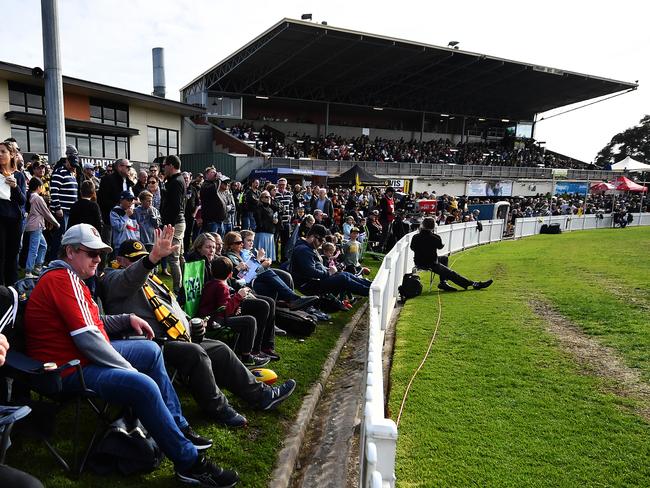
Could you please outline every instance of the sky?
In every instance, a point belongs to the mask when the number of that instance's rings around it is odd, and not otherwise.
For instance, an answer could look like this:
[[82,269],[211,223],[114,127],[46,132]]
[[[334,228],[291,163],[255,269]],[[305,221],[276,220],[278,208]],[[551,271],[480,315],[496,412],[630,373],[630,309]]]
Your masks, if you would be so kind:
[[[332,26],[442,46],[453,40],[460,42],[459,49],[629,82],[639,81],[639,89],[631,93],[537,123],[536,140],[545,141],[547,148],[587,162],[592,161],[615,134],[637,124],[650,110],[650,66],[648,59],[650,31],[647,27],[650,4],[642,1],[554,0],[519,2],[492,1],[358,0],[301,1],[143,0],[58,0],[62,66],[64,75],[145,93],[153,91],[151,48],[165,47],[167,97],[178,101],[180,88],[285,17],[297,19],[304,13],[311,13],[315,22],[326,21]],[[40,0],[0,0],[4,13],[3,40],[0,44],[0,60],[26,66],[43,66]],[[541,115],[548,116],[574,106],[569,106]]]

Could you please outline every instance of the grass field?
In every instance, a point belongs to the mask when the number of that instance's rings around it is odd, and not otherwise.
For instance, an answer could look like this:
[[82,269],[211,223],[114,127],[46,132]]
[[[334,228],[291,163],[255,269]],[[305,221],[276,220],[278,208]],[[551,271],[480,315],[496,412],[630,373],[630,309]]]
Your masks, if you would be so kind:
[[[579,232],[557,236],[540,236],[485,246],[450,257],[455,269],[474,280],[494,277],[496,283],[487,290],[440,294],[442,313],[437,336],[430,355],[411,388],[400,423],[396,472],[399,487],[532,486],[584,487],[609,486],[650,487],[650,228],[630,228]],[[389,406],[395,419],[407,384],[427,349],[439,312],[437,292],[427,293],[425,284],[425,294],[406,303],[398,322]]]
[[[320,322],[314,334],[305,340],[289,337],[276,337],[276,348],[283,360],[269,365],[279,375],[279,381],[290,378],[296,379],[298,385],[294,394],[275,411],[267,412],[255,411],[226,391],[230,403],[248,418],[249,424],[245,429],[229,430],[206,421],[187,390],[181,387],[179,391],[184,414],[197,432],[214,439],[214,447],[208,452],[208,456],[222,466],[238,470],[241,478],[240,486],[261,488],[267,486],[285,435],[311,385],[317,380],[326,357],[335,344],[346,323],[364,302],[360,301],[350,312],[333,314],[331,322]],[[59,488],[68,487],[85,488],[105,486],[132,488],[143,486],[161,488],[178,486],[173,473],[173,464],[166,459],[159,469],[147,475],[126,477],[119,476],[101,477],[85,472],[78,481],[67,477],[43,445],[21,434],[20,429],[13,437],[14,443],[8,452],[7,464],[22,469],[39,478],[47,488]],[[66,415],[73,416],[73,408],[68,408],[57,417],[56,427],[57,445],[69,453],[71,425],[64,420]],[[84,422],[86,428],[90,428],[93,421],[90,417]],[[52,422],[51,418],[45,421]]]

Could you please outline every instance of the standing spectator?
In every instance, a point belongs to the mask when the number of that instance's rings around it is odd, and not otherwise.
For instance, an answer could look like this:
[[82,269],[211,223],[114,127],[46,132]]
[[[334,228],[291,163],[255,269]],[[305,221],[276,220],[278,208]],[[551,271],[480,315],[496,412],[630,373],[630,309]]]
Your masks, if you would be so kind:
[[72,206],[78,198],[79,186],[77,178],[78,164],[76,156],[71,155],[58,161],[52,173],[50,193],[51,199],[50,205],[53,212],[61,224],[61,232],[64,232],[68,225],[69,213]]
[[147,183],[147,189],[152,195],[152,204],[156,209],[160,210],[161,203],[162,197],[161,199],[160,183],[159,179],[155,176],[149,176]]
[[83,165],[83,172],[81,180],[84,181],[89,181],[93,182],[95,189],[99,188],[100,180],[96,177],[95,172],[95,168],[94,163],[90,162],[84,162]]
[[243,193],[242,186],[241,182],[233,181],[231,184],[231,191],[235,205],[235,216],[233,224],[233,227],[241,227],[242,223],[242,205]]
[[334,213],[332,201],[328,198],[327,194],[327,190],[324,188],[319,188],[318,191],[317,196],[312,197],[311,205],[312,209],[312,214],[317,209],[322,211],[326,216],[331,218]]
[[138,195],[141,205],[136,208],[134,214],[140,228],[140,236],[139,241],[143,243],[147,249],[151,249],[154,243],[155,230],[161,227],[161,220],[159,210],[153,206],[153,195],[149,192],[145,190]]
[[191,179],[191,173],[183,172],[182,174],[186,186],[185,217],[186,226],[184,236],[184,249],[189,249],[193,240],[195,221],[195,217],[199,204],[199,193],[200,187],[197,187],[195,183]]
[[23,212],[22,208],[26,201],[26,186],[24,176],[16,168],[17,146],[12,142],[0,142],[0,285],[11,285],[17,280],[17,257],[22,236],[21,230],[22,228]]
[[166,156],[163,162],[163,167],[166,179],[161,208],[161,219],[163,225],[170,225],[174,227],[174,235],[173,242],[174,246],[178,245],[173,252],[168,258],[169,265],[172,277],[174,292],[179,292],[182,287],[182,280],[181,257],[183,254],[183,238],[186,225],[184,216],[186,195],[186,191],[185,182],[180,170],[181,166],[181,160],[177,155]]
[[281,263],[287,260],[286,251],[290,237],[291,229],[291,222],[294,212],[293,195],[291,191],[287,189],[287,180],[284,178],[280,178],[277,183],[277,189],[275,199],[279,209],[280,218],[278,223],[279,231],[280,252],[279,254]]
[[101,180],[99,188],[98,202],[102,213],[102,217],[104,224],[102,238],[106,244],[112,243],[111,233],[112,229],[110,217],[110,213],[119,202],[122,192],[131,191],[133,183],[128,177],[129,171],[132,165],[128,159],[117,159],[113,164],[113,172],[104,176]]
[[221,175],[219,179],[219,187],[218,191],[219,199],[225,203],[226,216],[225,217],[221,224],[221,235],[223,236],[233,229],[236,216],[236,211],[235,202],[232,194],[229,189],[229,184],[230,180],[226,175]]
[[69,227],[82,223],[91,225],[101,232],[103,225],[100,208],[96,202],[95,186],[91,180],[87,180],[81,183],[81,199],[74,203],[70,211],[69,223]]
[[32,158],[31,172],[33,177],[38,177],[42,181],[43,187],[41,195],[44,200],[49,204],[50,200],[50,181],[49,168],[41,156],[35,154]]
[[256,179],[251,182],[251,186],[245,191],[244,195],[242,223],[242,228],[255,231],[255,215],[254,215],[259,204],[260,194],[259,186],[260,184],[259,180]]
[[215,232],[222,233],[221,224],[226,219],[226,204],[219,194],[219,187],[221,183],[218,178],[218,173],[214,167],[210,166],[204,170],[204,181],[200,191],[201,211],[201,216],[203,223],[202,232]]
[[258,249],[264,249],[266,257],[272,262],[276,260],[274,237],[275,228],[278,222],[278,208],[275,203],[271,201],[271,197],[269,191],[263,191],[260,196],[260,202],[255,213],[255,226],[257,230],[255,236],[255,247]]
[[147,189],[147,184],[149,176],[147,172],[143,169],[140,169],[137,174],[137,181],[133,187],[132,191],[133,191],[134,195],[139,195],[143,191]]
[[41,195],[43,191],[43,185],[41,180],[37,177],[32,177],[29,183],[29,188],[27,206],[29,213],[25,230],[27,234],[29,245],[25,269],[25,278],[31,278],[36,277],[41,272],[47,249],[47,243],[43,235],[46,220],[55,228],[59,227],[59,223],[50,211]]
[[110,224],[112,227],[113,246],[116,250],[124,241],[130,239],[138,240],[140,236],[140,232],[139,225],[134,215],[135,210],[133,204],[135,197],[129,190],[123,192],[120,196],[119,204],[114,207],[110,214]]

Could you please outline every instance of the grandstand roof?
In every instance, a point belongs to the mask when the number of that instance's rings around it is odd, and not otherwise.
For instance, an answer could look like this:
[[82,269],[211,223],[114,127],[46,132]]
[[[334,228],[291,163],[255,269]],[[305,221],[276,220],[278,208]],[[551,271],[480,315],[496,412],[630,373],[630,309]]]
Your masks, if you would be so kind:
[[622,91],[637,88],[637,84],[593,76],[475,53],[289,19],[285,18],[182,88],[183,99],[190,94],[207,89],[214,92],[356,105],[513,120],[532,120],[535,114],[566,105]]

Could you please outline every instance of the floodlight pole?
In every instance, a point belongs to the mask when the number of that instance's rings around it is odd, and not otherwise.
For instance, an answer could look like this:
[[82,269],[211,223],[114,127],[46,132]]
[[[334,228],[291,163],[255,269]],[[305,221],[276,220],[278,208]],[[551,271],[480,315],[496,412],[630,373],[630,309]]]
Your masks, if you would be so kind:
[[63,156],[65,147],[65,128],[61,62],[59,40],[58,15],[58,0],[41,0],[44,71],[45,99],[48,161],[53,165]]
[[329,120],[330,104],[328,101],[326,104],[325,124],[325,132],[324,137],[327,137],[329,133]]
[[425,124],[425,113],[423,110],[422,114],[421,123],[420,139],[420,143],[422,143]]

